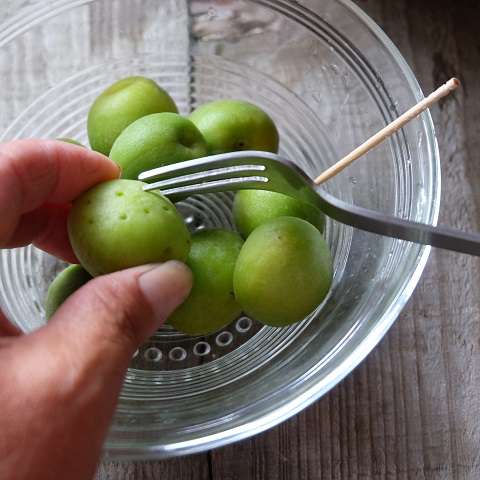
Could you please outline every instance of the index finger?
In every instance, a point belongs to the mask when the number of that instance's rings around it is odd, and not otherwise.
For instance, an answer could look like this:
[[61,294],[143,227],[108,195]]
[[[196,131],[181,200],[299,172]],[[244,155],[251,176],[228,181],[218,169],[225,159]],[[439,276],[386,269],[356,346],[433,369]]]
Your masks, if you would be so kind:
[[49,140],[21,140],[0,145],[0,210],[2,214],[0,221],[0,244],[6,242],[13,233],[22,215],[34,210],[47,203],[60,204],[65,204],[69,203],[89,188],[103,181],[118,178],[119,174],[119,168],[113,161],[102,155],[87,149],[64,142]]

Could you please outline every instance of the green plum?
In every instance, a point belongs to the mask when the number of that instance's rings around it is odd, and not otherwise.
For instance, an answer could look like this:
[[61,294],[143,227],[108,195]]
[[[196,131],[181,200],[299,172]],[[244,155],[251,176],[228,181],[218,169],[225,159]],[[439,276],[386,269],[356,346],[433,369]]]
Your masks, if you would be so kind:
[[143,191],[144,183],[131,180],[113,180],[97,185],[79,197],[74,204],[68,218],[68,228],[70,240],[74,251],[81,264],[92,276],[96,276],[148,263],[159,263],[171,260],[186,261],[190,248],[190,235],[182,218],[174,206],[168,199],[157,193],[151,193]]
[[77,141],[73,139],[69,138],[59,138],[56,140],[61,141],[67,143],[68,143],[82,147],[84,147],[84,145]]
[[136,76],[122,79],[116,82],[108,88],[96,99],[89,112],[87,126],[89,139],[92,149],[108,156],[116,139],[127,126],[142,117],[155,113],[170,112],[177,113],[178,109],[170,95],[153,80],[143,77]]
[[122,178],[136,180],[139,174],[144,171],[168,164],[189,160],[208,155],[207,146],[202,135],[191,121],[177,114],[171,113],[163,113],[146,116],[129,125],[117,139],[112,148],[110,156],[122,169]]
[[265,324],[277,327],[289,325],[302,320],[318,306],[326,296],[332,283],[332,261],[328,246],[319,230],[304,220],[294,217],[279,217],[261,225],[248,237],[239,255],[234,272],[234,290],[236,298],[247,315]]
[[279,146],[279,133],[272,119],[262,109],[248,102],[236,100],[219,100],[200,106],[189,117],[202,133],[207,143],[211,154],[216,154],[242,150],[257,150],[277,153]]
[[289,216],[301,218],[307,221],[316,227],[319,231],[323,233],[325,226],[325,216],[321,211],[312,205],[302,201],[279,193],[260,190],[243,190],[236,193],[233,209],[234,218],[237,228],[243,237],[247,238],[254,229],[272,219],[284,216]]
[[70,265],[57,276],[51,284],[48,290],[45,304],[46,318],[50,319],[60,307],[68,297],[93,278],[81,265]]
[[236,261],[243,243],[241,237],[236,233],[224,230],[206,230],[192,235],[192,245],[187,264],[193,272],[194,280],[194,285],[189,298],[174,313],[169,319],[169,323],[181,332],[191,335],[205,335],[213,333],[232,322],[240,315],[242,310],[234,298],[233,289],[233,273]]

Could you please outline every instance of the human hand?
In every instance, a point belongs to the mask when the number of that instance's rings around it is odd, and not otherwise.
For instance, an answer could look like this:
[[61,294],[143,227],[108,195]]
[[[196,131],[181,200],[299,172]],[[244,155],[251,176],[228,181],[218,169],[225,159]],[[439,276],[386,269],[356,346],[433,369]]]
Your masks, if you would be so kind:
[[[12,480],[40,480],[64,478],[86,480],[93,476],[114,411],[125,373],[134,352],[158,328],[189,293],[192,281],[190,270],[177,261],[164,264],[139,267],[94,279],[67,300],[45,327],[29,335],[23,335],[0,313],[0,478]],[[61,142],[28,140],[0,145],[0,248],[20,247],[31,243],[44,250],[75,264],[76,259],[69,242],[66,225],[70,202],[88,188],[102,181],[117,178],[120,173],[115,163],[101,155],[80,147]]]

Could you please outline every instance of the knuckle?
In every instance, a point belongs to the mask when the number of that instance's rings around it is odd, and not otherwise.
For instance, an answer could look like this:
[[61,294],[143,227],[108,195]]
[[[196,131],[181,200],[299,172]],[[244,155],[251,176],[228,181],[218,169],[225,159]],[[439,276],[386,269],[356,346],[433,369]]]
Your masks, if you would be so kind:
[[139,312],[142,312],[141,299],[137,285],[134,279],[123,279],[120,281],[111,276],[95,279],[91,286],[94,297],[95,307],[103,312],[104,327],[112,330],[109,338],[115,341],[137,345],[142,341],[141,326],[139,322]]

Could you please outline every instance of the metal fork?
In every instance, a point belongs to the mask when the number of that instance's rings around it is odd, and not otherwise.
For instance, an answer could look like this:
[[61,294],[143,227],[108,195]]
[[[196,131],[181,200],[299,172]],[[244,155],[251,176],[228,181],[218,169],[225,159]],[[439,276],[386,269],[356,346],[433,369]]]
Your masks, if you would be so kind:
[[292,162],[272,153],[256,151],[243,151],[217,155],[169,165],[144,172],[137,179],[147,182],[154,181],[143,188],[147,191],[158,190],[175,201],[196,194],[231,191],[247,189],[259,189],[282,193],[314,205],[330,218],[347,225],[369,232],[398,239],[472,255],[480,256],[480,235],[464,232],[450,228],[433,226],[401,219],[344,202],[318,188],[303,170]]

